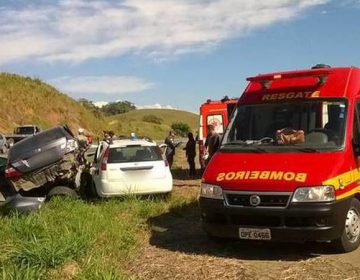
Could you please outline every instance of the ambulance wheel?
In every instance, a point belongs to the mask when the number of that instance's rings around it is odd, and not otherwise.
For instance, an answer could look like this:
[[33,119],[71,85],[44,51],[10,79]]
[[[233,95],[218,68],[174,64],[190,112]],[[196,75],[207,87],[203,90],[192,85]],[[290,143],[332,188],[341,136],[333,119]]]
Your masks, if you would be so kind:
[[53,188],[52,188],[47,195],[47,199],[49,199],[49,200],[54,197],[58,196],[65,197],[78,198],[78,195],[76,191],[75,190],[65,186],[57,186]]
[[360,243],[360,201],[355,198],[353,198],[346,216],[345,222],[345,226],[344,231],[341,237],[333,242],[334,246],[337,251],[342,253],[354,251],[359,247]]

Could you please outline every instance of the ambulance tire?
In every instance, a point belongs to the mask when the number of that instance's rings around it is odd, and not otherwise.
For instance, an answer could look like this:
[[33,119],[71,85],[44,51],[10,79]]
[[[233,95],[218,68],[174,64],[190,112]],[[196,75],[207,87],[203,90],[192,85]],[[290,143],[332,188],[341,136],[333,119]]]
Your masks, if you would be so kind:
[[60,196],[63,197],[78,198],[79,196],[75,190],[65,186],[55,186],[57,187],[52,188],[47,195],[47,199],[49,200],[53,198],[54,197]]
[[360,243],[360,228],[359,224],[360,214],[360,204],[359,199],[353,198],[350,205],[345,221],[345,226],[344,231],[342,235],[339,239],[333,241],[333,244],[337,252],[341,253],[345,253],[350,252],[355,250],[359,247]]

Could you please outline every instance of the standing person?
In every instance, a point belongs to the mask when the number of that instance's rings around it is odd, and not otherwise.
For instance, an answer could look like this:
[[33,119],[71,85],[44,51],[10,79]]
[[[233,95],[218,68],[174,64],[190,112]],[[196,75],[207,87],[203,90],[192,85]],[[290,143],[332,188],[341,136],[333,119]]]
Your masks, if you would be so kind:
[[188,135],[188,142],[186,143],[186,147],[183,149],[186,151],[186,155],[189,166],[189,176],[192,177],[196,175],[195,163],[196,151],[196,142],[195,140],[192,132],[189,132]]
[[220,145],[220,138],[219,134],[215,131],[215,127],[213,125],[209,125],[207,126],[208,134],[206,138],[205,147],[207,150],[209,156],[208,157],[206,161],[206,165],[207,164],[218,149]]
[[166,154],[166,158],[169,164],[170,170],[173,164],[173,161],[175,153],[175,149],[176,147],[174,141],[175,133],[172,131],[171,130],[165,140],[165,144],[167,145]]

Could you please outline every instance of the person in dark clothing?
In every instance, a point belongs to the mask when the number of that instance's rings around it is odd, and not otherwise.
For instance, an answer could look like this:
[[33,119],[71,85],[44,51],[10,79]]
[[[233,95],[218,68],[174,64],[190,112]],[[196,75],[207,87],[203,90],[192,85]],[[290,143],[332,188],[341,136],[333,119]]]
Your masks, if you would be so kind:
[[186,151],[186,155],[189,166],[189,176],[192,177],[196,175],[195,163],[196,151],[196,142],[194,138],[193,133],[189,132],[188,135],[188,141],[185,148],[183,149]]
[[220,145],[220,138],[219,134],[215,131],[215,127],[212,125],[208,125],[207,130],[208,130],[208,134],[206,138],[205,145],[205,149],[206,147],[209,156],[208,157],[206,161],[207,164],[216,152],[218,149]]
[[165,144],[167,145],[166,154],[166,158],[169,164],[170,170],[173,164],[173,161],[175,153],[175,150],[176,146],[174,141],[175,133],[172,131],[170,131],[168,136],[167,136],[165,140]]

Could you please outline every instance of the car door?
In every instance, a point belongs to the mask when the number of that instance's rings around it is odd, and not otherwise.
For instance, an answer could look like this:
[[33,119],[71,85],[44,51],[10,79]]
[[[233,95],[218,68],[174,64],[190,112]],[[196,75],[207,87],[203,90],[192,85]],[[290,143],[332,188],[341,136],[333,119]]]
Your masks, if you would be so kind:
[[98,186],[100,183],[100,171],[101,161],[101,157],[104,151],[108,146],[109,145],[105,142],[100,142],[95,152],[92,169],[92,171],[91,171],[95,185]]

